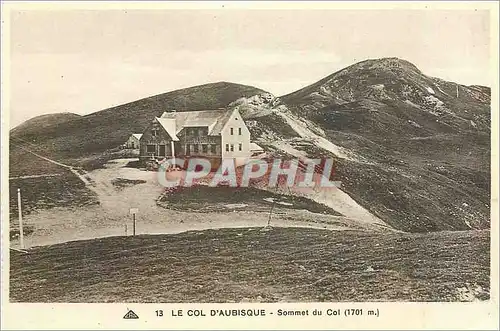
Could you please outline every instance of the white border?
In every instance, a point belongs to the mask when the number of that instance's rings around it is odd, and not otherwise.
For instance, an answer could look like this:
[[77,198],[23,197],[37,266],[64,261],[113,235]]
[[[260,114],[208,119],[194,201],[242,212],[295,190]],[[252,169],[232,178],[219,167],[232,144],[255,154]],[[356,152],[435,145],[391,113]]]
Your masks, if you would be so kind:
[[[38,2],[2,3],[2,116],[1,120],[2,182],[2,220],[8,220],[9,199],[5,193],[9,192],[8,183],[9,79],[9,11],[23,9],[51,10],[55,8],[68,10],[83,9],[239,9],[355,9],[485,9],[491,10],[491,26],[492,110],[492,153],[491,250],[491,301],[479,303],[358,303],[240,304],[28,304],[8,303],[9,227],[8,221],[2,223],[2,329],[129,329],[287,329],[292,330],[319,329],[478,329],[498,329],[499,308],[498,297],[498,126],[499,119],[498,76],[498,2],[371,2],[310,2],[135,2]],[[302,317],[230,318],[219,317],[177,318],[168,316],[171,310],[226,308],[230,309],[259,308],[274,310],[279,308],[283,309],[320,308],[350,308],[379,309],[381,315],[376,319],[351,317],[347,318],[323,317],[309,318]],[[122,320],[128,308],[132,309],[140,316],[139,320]],[[167,315],[163,318],[157,318],[154,312],[161,308]]]

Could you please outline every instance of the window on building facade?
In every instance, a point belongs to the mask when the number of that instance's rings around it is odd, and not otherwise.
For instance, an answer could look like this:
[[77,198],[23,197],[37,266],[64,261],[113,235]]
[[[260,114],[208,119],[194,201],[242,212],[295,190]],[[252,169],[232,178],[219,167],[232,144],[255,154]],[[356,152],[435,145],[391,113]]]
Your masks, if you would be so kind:
[[230,146],[230,151],[233,152],[234,150],[234,146],[232,143]]
[[202,152],[204,153],[208,153],[208,145],[204,144],[202,146]]
[[154,145],[147,145],[147,153],[155,153],[156,151],[156,146]]
[[154,129],[152,131],[152,136],[156,137],[158,134],[158,130]]
[[242,128],[238,128],[238,134],[241,135],[242,135]]
[[239,151],[242,151],[242,145],[243,144],[239,143]]
[[212,154],[216,154],[216,147],[217,145],[216,144],[212,144],[211,147],[211,152]]
[[233,135],[234,134],[233,129],[234,128],[230,128],[230,135]]
[[230,151],[229,150],[229,144],[226,144],[226,152]]
[[198,153],[199,151],[199,146],[200,145],[196,144],[194,146],[194,153]]
[[186,155],[190,155],[191,153],[191,146],[192,145],[188,144],[186,146]]

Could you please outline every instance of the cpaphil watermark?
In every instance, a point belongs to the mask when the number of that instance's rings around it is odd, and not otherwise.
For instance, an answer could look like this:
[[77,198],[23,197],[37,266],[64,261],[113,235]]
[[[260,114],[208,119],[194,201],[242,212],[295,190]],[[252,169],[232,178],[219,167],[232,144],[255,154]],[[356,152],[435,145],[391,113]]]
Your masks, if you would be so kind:
[[193,158],[188,159],[176,158],[164,159],[159,163],[158,174],[158,182],[165,187],[189,187],[202,182],[212,187],[222,186],[237,187],[247,187],[252,183],[257,183],[271,187],[285,187],[308,188],[318,187],[325,188],[340,187],[341,181],[331,180],[335,173],[333,159],[301,159],[283,160],[278,158],[274,159],[246,159],[226,158],[217,160],[205,158]]

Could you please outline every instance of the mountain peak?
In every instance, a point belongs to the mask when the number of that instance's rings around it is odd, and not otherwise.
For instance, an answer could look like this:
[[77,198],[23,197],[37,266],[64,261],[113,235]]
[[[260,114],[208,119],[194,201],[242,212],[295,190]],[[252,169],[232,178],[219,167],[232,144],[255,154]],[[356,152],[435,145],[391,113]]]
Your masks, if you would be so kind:
[[471,102],[490,103],[490,96],[486,88],[464,86],[427,76],[409,61],[395,57],[369,59],[356,63],[296,92],[286,95],[281,98],[284,103],[290,105],[307,105],[307,110],[318,109],[330,105],[337,105],[366,100],[370,100],[384,103],[389,102],[411,103],[427,108],[438,108],[442,110],[447,109],[444,104],[453,107],[456,102]]
[[348,68],[378,69],[403,69],[413,71],[420,74],[422,73],[418,67],[412,63],[406,60],[395,57],[385,57],[387,58],[369,59],[355,64]]
[[[305,100],[308,103],[318,101],[323,104],[328,103],[341,103],[353,101],[354,94],[364,91],[369,86],[380,86],[407,78],[420,80],[425,78],[425,75],[412,63],[406,60],[395,57],[388,57],[384,58],[368,59],[354,64],[330,75],[315,83],[295,92],[282,96],[285,103],[294,103],[301,99]],[[340,96],[338,92],[343,89],[347,89],[346,94]]]

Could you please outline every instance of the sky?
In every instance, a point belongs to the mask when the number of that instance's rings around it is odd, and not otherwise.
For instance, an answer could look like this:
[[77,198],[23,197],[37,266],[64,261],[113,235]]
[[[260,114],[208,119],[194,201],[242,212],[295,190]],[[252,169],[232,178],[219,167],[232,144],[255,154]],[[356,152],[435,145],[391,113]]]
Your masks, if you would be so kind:
[[153,95],[191,86],[220,81],[226,81],[255,86],[279,96],[295,91],[339,70],[362,60],[385,57],[398,57],[412,62],[425,74],[468,85],[475,84],[490,86],[490,24],[488,11],[479,10],[274,10],[207,9],[207,10],[36,10],[11,11],[10,20],[10,128],[30,118],[46,113],[69,112],[86,114]]

